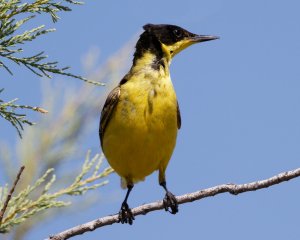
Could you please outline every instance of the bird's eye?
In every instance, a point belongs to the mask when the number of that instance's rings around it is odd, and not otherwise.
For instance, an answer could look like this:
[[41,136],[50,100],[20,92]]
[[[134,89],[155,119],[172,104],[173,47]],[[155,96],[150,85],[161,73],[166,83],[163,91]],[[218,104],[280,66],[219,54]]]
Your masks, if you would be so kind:
[[180,30],[176,29],[175,30],[174,28],[173,33],[177,38],[180,38],[182,36],[182,32]]

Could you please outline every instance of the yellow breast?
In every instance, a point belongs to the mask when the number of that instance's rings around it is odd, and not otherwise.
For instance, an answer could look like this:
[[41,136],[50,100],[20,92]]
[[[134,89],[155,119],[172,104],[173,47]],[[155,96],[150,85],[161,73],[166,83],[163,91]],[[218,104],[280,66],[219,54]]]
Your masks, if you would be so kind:
[[154,171],[160,168],[165,169],[171,157],[176,142],[177,130],[177,105],[176,96],[169,74],[165,75],[158,72],[150,75],[148,71],[141,71],[131,76],[128,82],[121,86],[121,92],[119,101],[105,131],[103,139],[103,150],[110,164],[120,176],[133,183],[142,180]]

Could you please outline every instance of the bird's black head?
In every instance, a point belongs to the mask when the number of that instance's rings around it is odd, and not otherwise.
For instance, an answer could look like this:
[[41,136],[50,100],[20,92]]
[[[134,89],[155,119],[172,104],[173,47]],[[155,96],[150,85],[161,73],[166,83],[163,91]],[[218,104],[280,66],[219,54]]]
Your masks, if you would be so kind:
[[136,59],[142,56],[146,51],[156,54],[157,58],[161,58],[164,56],[171,58],[184,49],[193,44],[197,43],[217,39],[218,37],[206,35],[197,35],[190,32],[178,26],[173,25],[161,24],[156,25],[154,24],[147,24],[143,26],[144,31],[141,35],[136,45],[136,51],[134,57]]

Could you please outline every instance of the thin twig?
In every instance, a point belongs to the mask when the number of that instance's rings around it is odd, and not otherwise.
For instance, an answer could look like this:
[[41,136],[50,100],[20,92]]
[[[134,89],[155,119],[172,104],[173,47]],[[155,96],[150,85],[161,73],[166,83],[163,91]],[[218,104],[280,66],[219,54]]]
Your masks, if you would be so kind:
[[4,217],[4,214],[11,198],[17,184],[23,171],[25,168],[25,166],[22,166],[19,170],[18,174],[17,175],[13,185],[11,189],[10,190],[9,194],[7,196],[3,206],[0,212],[0,225],[1,225],[3,217]]
[[[290,171],[281,173],[277,175],[267,179],[249,183],[243,184],[224,184],[202,190],[191,193],[178,196],[176,198],[179,204],[190,202],[204,198],[214,196],[218,194],[227,192],[232,194],[237,195],[241,193],[270,187],[270,186],[284,182],[300,176],[300,168]],[[66,230],[55,235],[50,236],[47,240],[65,240],[77,235],[79,235],[89,231],[92,231],[96,229],[104,226],[113,224],[118,222],[118,214],[116,214],[94,220],[74,227]],[[161,201],[151,203],[142,205],[138,207],[132,209],[133,216],[141,215],[145,215],[149,212],[164,209],[163,202]]]

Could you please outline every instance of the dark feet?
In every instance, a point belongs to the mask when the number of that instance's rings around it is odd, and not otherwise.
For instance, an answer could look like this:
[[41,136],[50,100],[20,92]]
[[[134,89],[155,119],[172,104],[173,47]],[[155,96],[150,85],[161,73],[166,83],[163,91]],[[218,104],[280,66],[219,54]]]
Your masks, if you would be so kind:
[[[171,212],[169,213],[176,214],[178,211],[178,203],[175,196],[171,193],[172,192],[167,191],[164,200],[163,198],[163,202],[165,210]],[[170,211],[169,209],[170,207]]]
[[131,210],[126,202],[123,202],[121,208],[119,212],[119,221],[117,221],[123,223],[121,224],[127,223],[131,225],[132,225],[134,219],[135,221],[135,218],[134,217]]

